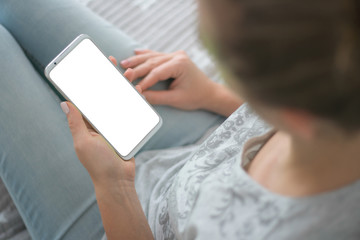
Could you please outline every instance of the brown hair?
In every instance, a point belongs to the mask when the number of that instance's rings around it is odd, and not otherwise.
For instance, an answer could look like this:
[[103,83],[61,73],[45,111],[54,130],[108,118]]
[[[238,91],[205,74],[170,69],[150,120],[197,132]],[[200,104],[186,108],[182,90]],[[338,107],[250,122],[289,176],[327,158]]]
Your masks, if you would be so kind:
[[213,36],[218,48],[217,54],[221,61],[225,63],[239,80],[244,87],[249,97],[274,106],[295,108],[307,111],[315,115],[331,120],[346,130],[356,130],[360,128],[360,48],[359,36],[360,26],[358,0],[312,0],[308,1],[288,0],[208,0],[208,8],[215,21],[216,36]]

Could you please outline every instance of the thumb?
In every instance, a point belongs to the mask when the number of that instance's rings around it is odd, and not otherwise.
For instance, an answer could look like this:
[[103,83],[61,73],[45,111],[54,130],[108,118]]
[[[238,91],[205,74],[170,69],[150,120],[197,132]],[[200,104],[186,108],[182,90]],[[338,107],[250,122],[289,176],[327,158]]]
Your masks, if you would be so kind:
[[147,90],[142,92],[143,95],[149,103],[156,105],[174,105],[175,103],[175,95],[172,91],[166,90],[155,91],[151,90]]
[[74,141],[80,137],[82,136],[86,136],[88,133],[88,131],[85,123],[80,112],[79,111],[72,103],[68,102],[61,102],[61,107],[64,112],[67,116],[68,124],[71,132],[74,139]]

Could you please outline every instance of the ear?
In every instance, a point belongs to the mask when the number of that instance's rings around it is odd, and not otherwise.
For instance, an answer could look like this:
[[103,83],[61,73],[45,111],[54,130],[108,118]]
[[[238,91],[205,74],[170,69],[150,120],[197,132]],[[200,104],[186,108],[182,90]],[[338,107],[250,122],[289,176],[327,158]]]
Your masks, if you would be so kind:
[[300,110],[284,109],[280,113],[284,126],[295,135],[302,139],[307,140],[314,138],[315,134],[315,117],[308,113]]

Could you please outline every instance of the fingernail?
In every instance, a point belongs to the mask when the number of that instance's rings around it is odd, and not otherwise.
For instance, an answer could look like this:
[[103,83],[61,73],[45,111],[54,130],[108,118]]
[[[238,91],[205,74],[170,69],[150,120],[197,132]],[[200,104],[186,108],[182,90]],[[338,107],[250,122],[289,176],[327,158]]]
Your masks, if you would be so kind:
[[66,115],[69,113],[69,109],[67,103],[65,102],[61,102],[61,104],[60,105],[63,111]]
[[142,94],[142,90],[140,85],[136,85],[135,87],[137,91],[141,94]]
[[123,60],[122,62],[121,60],[121,65],[125,66],[130,62],[127,60]]

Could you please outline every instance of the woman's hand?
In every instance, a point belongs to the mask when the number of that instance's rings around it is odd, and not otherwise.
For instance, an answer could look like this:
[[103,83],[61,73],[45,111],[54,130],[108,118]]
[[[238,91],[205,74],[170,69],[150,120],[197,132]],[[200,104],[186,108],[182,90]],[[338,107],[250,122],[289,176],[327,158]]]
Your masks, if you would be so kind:
[[135,168],[135,163],[134,159],[127,161],[122,160],[107,143],[102,136],[95,132],[93,128],[83,119],[80,113],[74,105],[69,102],[64,102],[60,104],[67,116],[68,122],[72,135],[77,156],[89,173],[92,179],[94,184],[97,202],[99,207],[105,232],[108,240],[117,239],[153,239],[152,233],[144,214],[134,186]]
[[[121,66],[127,69],[124,75],[131,82],[139,78],[143,78],[135,88],[142,93],[151,104],[158,105],[166,105],[185,110],[193,110],[202,109],[214,112],[224,116],[228,116],[242,104],[242,100],[235,94],[225,87],[212,81],[199,69],[196,66],[183,51],[179,51],[169,54],[161,53],[149,50],[135,50],[135,55],[125,60],[121,61]],[[160,91],[149,90],[149,88],[159,82],[170,78],[174,79],[167,90],[158,90]],[[117,61],[113,56],[109,59],[117,66]]]
[[73,104],[69,102],[64,102],[60,104],[67,116],[68,122],[73,138],[74,145],[76,153],[80,161],[88,171],[95,185],[98,184],[108,185],[110,183],[123,184],[127,186],[131,186],[134,184],[135,170],[135,164],[134,159],[127,161],[122,160],[109,145],[102,136],[97,133],[86,121],[84,121],[81,114]]
[[[206,109],[208,101],[216,90],[216,84],[213,82],[200,70],[196,66],[183,51],[179,51],[169,54],[161,53],[149,50],[135,50],[136,55],[120,62],[121,66],[128,69],[123,75],[131,82],[139,78],[144,77],[139,83],[137,87],[151,104],[162,105],[167,105],[186,110]],[[149,88],[159,82],[170,78],[174,79],[168,90],[157,91],[149,90]],[[109,57],[116,66],[118,64],[113,57]]]

